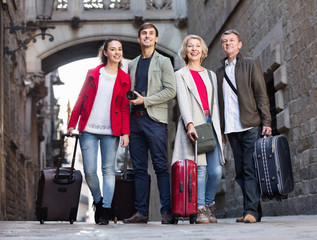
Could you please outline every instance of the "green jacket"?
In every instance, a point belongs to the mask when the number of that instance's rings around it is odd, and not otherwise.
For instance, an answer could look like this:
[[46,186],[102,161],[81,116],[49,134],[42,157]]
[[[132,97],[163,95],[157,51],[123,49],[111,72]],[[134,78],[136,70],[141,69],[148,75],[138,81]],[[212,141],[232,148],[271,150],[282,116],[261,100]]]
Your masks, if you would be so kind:
[[[239,107],[240,113],[240,119],[241,123],[244,128],[259,126],[259,125],[271,127],[271,117],[268,97],[267,94],[266,85],[261,68],[259,61],[251,58],[243,57],[239,52],[236,58],[237,62],[235,68],[235,77],[237,86]],[[218,97],[220,112],[221,124],[221,128],[223,132],[225,126],[224,111],[223,88],[225,65],[226,58],[222,60],[222,66],[218,68],[216,72],[218,85]]]
[[[170,59],[162,55],[155,51],[153,55],[149,66],[148,75],[148,83],[147,94],[144,98],[144,105],[146,109],[149,116],[155,121],[167,124],[168,120],[168,100],[173,99],[176,95],[176,84],[173,67],[171,63]],[[135,90],[134,89],[136,78],[136,73],[138,62],[141,56],[138,56],[129,63],[128,70],[131,80],[131,90]]]

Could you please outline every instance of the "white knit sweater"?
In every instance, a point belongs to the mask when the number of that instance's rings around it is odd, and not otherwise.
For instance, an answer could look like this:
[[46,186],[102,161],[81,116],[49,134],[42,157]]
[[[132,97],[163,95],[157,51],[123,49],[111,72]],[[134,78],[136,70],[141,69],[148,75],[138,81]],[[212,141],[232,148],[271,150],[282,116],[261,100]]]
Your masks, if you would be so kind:
[[91,113],[84,131],[91,133],[98,134],[108,135],[112,135],[112,130],[111,126],[110,113],[111,102],[113,90],[117,74],[110,74],[106,72],[104,68],[100,69],[99,83],[94,103],[92,109]]

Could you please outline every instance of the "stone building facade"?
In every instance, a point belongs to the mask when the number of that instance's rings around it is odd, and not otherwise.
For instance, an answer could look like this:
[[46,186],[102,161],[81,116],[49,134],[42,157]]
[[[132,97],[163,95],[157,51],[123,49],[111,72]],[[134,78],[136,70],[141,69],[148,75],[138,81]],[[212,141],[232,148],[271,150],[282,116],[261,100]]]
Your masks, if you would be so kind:
[[[37,90],[31,88],[26,84],[27,76],[25,56],[24,51],[17,51],[15,61],[11,60],[9,55],[4,54],[4,48],[7,47],[11,50],[17,48],[17,41],[23,37],[21,33],[9,34],[9,30],[4,28],[9,26],[10,21],[19,23],[23,22],[24,17],[23,6],[23,1],[16,1],[1,5],[1,38],[5,40],[1,43],[1,58],[0,63],[1,67],[0,102],[1,109],[0,114],[0,125],[1,129],[0,136],[1,143],[0,150],[0,182],[1,186],[0,201],[0,219],[4,220],[9,220],[13,219],[20,220],[27,218],[31,219],[35,216],[29,216],[29,212],[33,212],[34,206],[30,200],[34,198],[35,184],[34,174],[38,167],[37,157],[38,149],[38,122],[36,118],[36,106],[31,102],[40,99],[45,91]],[[39,87],[42,83],[36,83]],[[31,112],[26,112],[27,108]]]
[[[205,0],[203,1],[187,1],[188,15],[188,33],[202,36],[209,49],[208,58],[202,63],[205,67],[214,71],[220,66],[220,59],[225,57],[221,50],[220,39],[222,33],[229,29],[237,29],[241,34],[243,46],[241,50],[242,54],[256,58],[260,60],[267,85],[273,119],[274,134],[282,134],[287,137],[290,147],[295,184],[295,189],[286,200],[279,202],[274,200],[263,203],[264,215],[317,214],[317,108],[316,104],[317,100],[317,30],[316,26],[317,18],[317,2],[313,0],[302,1],[292,0],[281,0],[277,1],[263,0]],[[234,170],[233,158],[229,145],[225,150],[226,162],[221,187],[218,192],[216,199],[217,217],[233,217],[240,216],[242,212],[242,198],[240,189],[234,179],[235,175]]]
[[[49,74],[46,78],[42,72],[31,73],[27,70],[26,49],[22,47],[23,42],[29,37],[20,29],[16,29],[11,33],[9,27],[11,22],[16,26],[23,26],[22,22],[25,22],[25,1],[1,1],[0,18],[1,25],[0,28],[1,43],[0,52],[0,220],[35,220],[35,205],[37,193],[37,187],[40,170],[47,166],[46,159],[53,158],[53,147],[52,140],[56,135],[56,113],[59,111],[51,111],[51,108],[54,104],[54,96],[50,94],[52,87],[52,82]],[[54,110],[59,106],[53,106]]]
[[[104,40],[111,37],[119,38],[123,42],[124,58],[132,59],[141,53],[137,37],[137,29],[145,21],[152,21],[159,30],[159,40],[156,47],[159,52],[169,57],[176,69],[181,67],[181,61],[178,55],[178,48],[186,33],[186,0],[123,0],[106,1],[62,0],[55,0],[52,15],[48,25],[55,25],[55,29],[48,29],[47,33],[54,35],[54,41],[45,40],[38,37],[36,42],[31,41],[27,45],[27,49],[22,48],[15,52],[15,59],[10,59],[10,55],[3,53],[7,46],[10,51],[18,48],[19,40],[23,41],[29,38],[18,29],[12,33],[7,28],[11,22],[21,26],[20,22],[25,22],[29,26],[35,26],[38,22],[36,18],[38,7],[36,0],[1,0],[0,16],[1,20],[1,37],[0,62],[1,70],[0,103],[1,107],[0,116],[0,193],[0,220],[34,220],[37,183],[40,170],[45,167],[54,165],[54,145],[56,145],[56,119],[49,123],[52,104],[50,74],[59,67],[70,62],[85,58],[95,57]],[[150,202],[150,220],[157,220],[161,219],[157,186],[154,170],[150,167],[149,172],[153,175]],[[173,136],[175,129],[174,124],[170,124],[168,132]],[[32,34],[39,34],[41,30],[27,31]],[[171,101],[172,110],[175,101]],[[170,137],[168,146],[172,146]],[[173,153],[169,151],[169,156]]]
[[[209,55],[202,65],[215,71],[219,65],[219,60],[224,57],[220,47],[220,37],[222,32],[231,28],[236,28],[241,32],[243,44],[242,53],[260,59],[270,95],[275,133],[286,135],[290,145],[295,183],[295,189],[288,199],[281,202],[274,201],[263,203],[264,215],[309,214],[317,214],[317,157],[316,150],[317,142],[316,75],[317,31],[315,23],[317,22],[317,2],[313,0],[280,0],[276,1],[264,0],[211,0],[187,1],[187,6],[183,6],[184,0],[168,0],[171,10],[159,11],[147,8],[145,4],[163,1],[131,1],[131,10],[127,10],[122,15],[100,12],[96,14],[92,11],[86,11],[82,7],[82,1],[69,1],[70,7],[69,12],[53,13],[53,20],[56,27],[54,35],[59,37],[53,42],[43,41],[39,43],[29,43],[28,50],[22,49],[16,52],[14,62],[4,51],[7,46],[11,50],[18,48],[18,41],[27,37],[19,31],[10,35],[8,27],[11,21],[18,25],[27,19],[28,12],[34,11],[33,0],[1,1],[0,18],[0,186],[0,220],[34,220],[36,192],[39,172],[47,163],[45,159],[53,158],[56,122],[52,121],[52,126],[47,121],[47,109],[43,111],[43,107],[53,104],[47,98],[51,86],[48,74],[59,66],[74,59],[63,59],[68,56],[80,58],[87,57],[87,51],[80,52],[91,42],[101,41],[110,36],[120,36],[131,59],[136,53],[138,44],[136,39],[137,29],[134,25],[142,20],[153,21],[160,29],[160,40],[157,46],[159,50],[173,58],[175,70],[181,66],[177,52],[181,46],[181,41],[186,35],[186,22],[189,34],[197,34],[203,37],[209,48]],[[227,163],[224,168],[222,183],[217,195],[217,217],[229,217],[240,216],[242,209],[242,200],[240,190],[234,179],[234,169],[231,149],[227,145],[225,152]],[[169,132],[174,134],[177,120],[177,113],[170,118]],[[153,209],[158,210],[158,203],[151,200]],[[152,211],[151,219],[156,219],[159,213]],[[168,141],[170,147],[174,144],[171,137]],[[179,110],[175,104],[173,113]],[[155,191],[154,180],[151,191]],[[146,10],[142,13],[141,4]]]

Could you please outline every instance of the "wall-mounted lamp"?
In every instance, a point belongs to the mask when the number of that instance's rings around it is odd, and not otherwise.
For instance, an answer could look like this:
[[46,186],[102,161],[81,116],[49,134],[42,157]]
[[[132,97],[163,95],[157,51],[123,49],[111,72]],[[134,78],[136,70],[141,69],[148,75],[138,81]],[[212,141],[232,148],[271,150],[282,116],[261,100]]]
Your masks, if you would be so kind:
[[53,35],[46,33],[46,29],[55,29],[55,26],[48,26],[47,23],[51,18],[54,6],[54,0],[36,0],[36,21],[35,25],[31,26],[26,26],[25,22],[21,22],[21,25],[15,25],[12,21],[8,27],[4,27],[4,29],[9,29],[9,34],[13,34],[17,31],[21,31],[21,34],[25,34],[27,30],[35,30],[40,29],[41,32],[32,36],[32,33],[27,33],[28,38],[24,40],[18,40],[18,48],[14,50],[11,50],[7,47],[4,48],[4,53],[11,56],[11,61],[16,62],[15,52],[23,48],[25,50],[27,49],[27,45],[31,42],[37,42],[36,37],[40,35],[44,41],[46,36],[48,36],[50,41],[54,41]]
[[50,75],[52,85],[58,86],[63,85],[64,85],[64,81],[63,83],[59,77],[59,75],[55,73],[56,74],[52,73],[51,76]]

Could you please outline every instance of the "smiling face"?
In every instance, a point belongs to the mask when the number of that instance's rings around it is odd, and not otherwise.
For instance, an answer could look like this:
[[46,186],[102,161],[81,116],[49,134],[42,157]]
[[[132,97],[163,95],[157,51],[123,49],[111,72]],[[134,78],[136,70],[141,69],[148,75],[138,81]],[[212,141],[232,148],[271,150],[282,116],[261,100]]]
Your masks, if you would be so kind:
[[197,39],[191,38],[193,39],[189,39],[186,46],[186,53],[188,60],[188,62],[196,62],[201,63],[202,59],[202,47],[201,42]]
[[138,38],[139,44],[140,42],[141,47],[155,47],[155,45],[158,40],[157,34],[155,29],[151,27],[152,28],[148,28],[141,30],[140,34]]
[[122,59],[123,55],[123,52],[121,43],[118,41],[110,41],[108,45],[107,50],[104,50],[104,54],[107,58],[108,63],[117,63],[119,64]]
[[233,33],[228,34],[224,35],[223,35],[221,40],[221,44],[223,52],[227,55],[228,58],[231,58],[235,56],[239,53],[240,48],[242,47],[242,43],[239,39],[237,35]]

